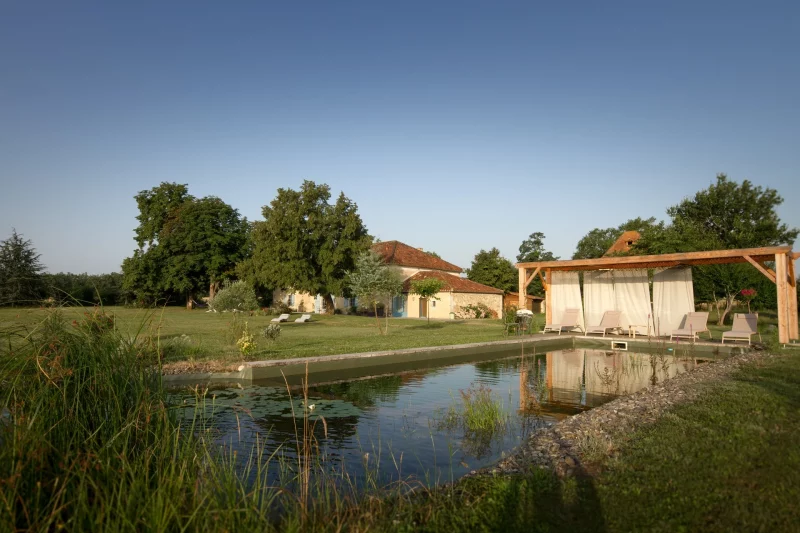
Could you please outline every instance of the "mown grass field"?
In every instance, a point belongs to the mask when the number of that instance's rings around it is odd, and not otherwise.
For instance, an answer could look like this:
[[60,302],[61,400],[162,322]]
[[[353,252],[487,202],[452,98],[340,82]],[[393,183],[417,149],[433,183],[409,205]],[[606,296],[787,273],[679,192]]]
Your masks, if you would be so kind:
[[[292,321],[301,314],[293,314],[289,322],[281,323],[281,334],[277,342],[269,343],[261,336],[261,332],[270,322],[273,316],[248,316],[208,313],[203,310],[188,311],[174,306],[153,310],[143,310],[109,306],[104,312],[115,315],[118,327],[123,334],[159,335],[162,343],[175,343],[181,349],[167,350],[165,362],[188,361],[199,362],[208,361],[235,362],[247,360],[277,359],[325,355],[502,340],[504,328],[500,320],[475,320],[431,321],[412,319],[389,319],[389,335],[379,335],[374,317],[339,315],[312,315],[311,323],[297,324]],[[0,328],[24,326],[30,330],[40,323],[49,311],[44,309],[20,309],[2,308],[0,312]],[[247,322],[249,331],[256,335],[260,348],[247,356],[240,355],[235,344],[234,321]],[[79,320],[88,309],[63,307],[62,311],[68,320]]]

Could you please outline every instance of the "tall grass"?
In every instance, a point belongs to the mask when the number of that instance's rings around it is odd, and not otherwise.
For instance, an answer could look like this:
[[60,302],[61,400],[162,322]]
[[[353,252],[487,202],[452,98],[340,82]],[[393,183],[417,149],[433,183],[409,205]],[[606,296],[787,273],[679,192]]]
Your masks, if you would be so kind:
[[[159,341],[148,337],[144,325],[134,337],[121,336],[112,317],[99,310],[69,324],[57,309],[33,330],[7,330],[0,334],[0,531],[198,531],[340,529],[349,521],[363,518],[364,507],[373,508],[376,504],[367,494],[390,495],[393,506],[403,505],[418,486],[402,481],[388,487],[379,487],[377,473],[368,477],[367,492],[347,472],[331,473],[314,435],[318,429],[307,408],[296,430],[296,459],[285,459],[280,448],[267,457],[259,439],[247,457],[239,457],[232,447],[214,445],[214,432],[206,424],[204,399],[199,397],[193,414],[182,421],[161,384]],[[270,484],[277,468],[279,482]]]

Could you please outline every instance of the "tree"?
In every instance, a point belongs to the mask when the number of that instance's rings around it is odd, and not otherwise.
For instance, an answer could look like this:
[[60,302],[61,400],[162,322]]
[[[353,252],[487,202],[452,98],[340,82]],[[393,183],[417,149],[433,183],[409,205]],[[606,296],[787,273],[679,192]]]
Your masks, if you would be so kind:
[[39,260],[40,256],[36,251],[31,241],[25,239],[12,228],[12,235],[0,243],[0,305],[32,304],[42,299],[43,291],[42,274],[44,267]]
[[237,211],[216,197],[195,198],[188,194],[185,185],[163,183],[158,187],[140,193],[136,197],[140,210],[136,241],[140,248],[123,262],[124,288],[134,293],[139,300],[150,302],[166,296],[185,295],[187,308],[192,308],[193,296],[208,287],[211,297],[224,278],[232,276],[237,262],[243,259],[246,252],[248,225],[246,219],[242,219]]
[[412,293],[418,295],[421,299],[425,299],[428,307],[427,319],[428,325],[430,318],[430,299],[439,300],[436,296],[444,286],[444,281],[434,277],[422,278],[424,279],[412,280],[410,288]]
[[[526,239],[522,243],[519,248],[519,253],[516,258],[518,262],[532,262],[555,261],[560,257],[554,256],[552,252],[545,250],[544,243],[545,235],[540,232],[534,232]],[[527,293],[531,295],[540,296],[544,296],[544,290],[541,280],[538,276],[527,286]]]
[[[774,246],[793,243],[800,230],[791,228],[781,222],[775,209],[784,199],[774,189],[755,186],[746,179],[740,184],[728,180],[726,174],[718,174],[715,183],[667,210],[672,224],[653,231],[645,232],[634,248],[651,253],[664,253]],[[723,298],[726,303],[725,310],[719,313],[718,325],[722,325],[740,291],[760,284],[760,274],[747,264],[701,266],[693,269],[696,291],[717,302],[717,298]]]
[[355,259],[359,253],[369,248],[371,240],[357,210],[357,205],[342,193],[333,205],[329,204],[330,188],[324,184],[318,185],[311,181],[304,181],[299,191],[280,188],[269,206],[264,206],[262,211],[265,221],[254,222],[252,237],[252,257],[239,266],[238,271],[261,285],[274,288],[288,288],[312,294],[323,294],[329,313],[334,309],[331,294],[342,294],[345,288],[346,272],[355,269]]
[[497,288],[502,290],[506,293],[514,291],[518,283],[518,271],[510,261],[500,255],[500,251],[495,247],[488,251],[481,250],[475,255],[471,267],[466,270],[468,279],[479,283]]
[[[368,303],[372,305],[375,315],[376,325],[380,334],[388,334],[388,311],[393,297],[402,293],[403,279],[398,269],[385,265],[381,257],[370,250],[360,253],[356,260],[355,269],[351,272],[347,272],[347,288],[363,303]],[[382,330],[378,315],[378,305],[382,302],[385,307],[386,328]]]

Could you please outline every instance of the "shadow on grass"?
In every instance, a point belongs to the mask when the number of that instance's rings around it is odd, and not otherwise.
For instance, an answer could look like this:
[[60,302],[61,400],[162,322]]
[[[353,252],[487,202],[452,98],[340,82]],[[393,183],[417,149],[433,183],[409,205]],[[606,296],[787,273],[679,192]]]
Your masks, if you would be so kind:
[[429,324],[423,324],[410,326],[406,326],[402,329],[411,330],[424,330],[443,329],[450,325],[449,323],[441,322],[432,322]]

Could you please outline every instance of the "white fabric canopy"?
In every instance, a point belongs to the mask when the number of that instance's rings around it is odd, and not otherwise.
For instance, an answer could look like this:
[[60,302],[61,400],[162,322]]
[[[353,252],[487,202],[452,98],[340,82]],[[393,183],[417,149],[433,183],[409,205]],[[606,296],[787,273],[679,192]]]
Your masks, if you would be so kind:
[[577,272],[556,271],[551,273],[553,279],[550,281],[551,301],[551,323],[559,324],[566,309],[578,309],[580,310],[578,323],[585,332],[585,327],[579,277]]
[[650,298],[650,288],[647,269],[636,269],[634,270],[620,270],[614,271],[614,285],[616,301],[616,310],[622,311],[621,323],[624,328],[635,324],[636,334],[654,334],[655,330],[653,322]]
[[599,325],[605,311],[610,311],[617,310],[616,303],[614,278],[611,271],[588,271],[584,273],[584,283],[583,287],[584,301],[584,315],[586,323],[590,326],[595,326]]
[[691,267],[678,267],[655,271],[653,285],[653,308],[655,319],[656,333],[661,336],[670,334],[673,330],[680,329],[687,314],[695,311]]

